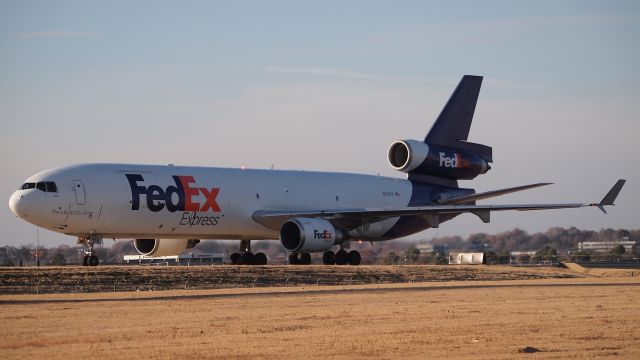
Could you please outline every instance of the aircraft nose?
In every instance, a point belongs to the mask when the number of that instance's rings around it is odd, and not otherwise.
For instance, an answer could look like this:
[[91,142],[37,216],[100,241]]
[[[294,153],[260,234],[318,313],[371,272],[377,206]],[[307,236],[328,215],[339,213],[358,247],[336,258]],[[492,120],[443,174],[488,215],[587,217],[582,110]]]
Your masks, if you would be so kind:
[[25,216],[27,212],[26,200],[24,198],[24,194],[21,194],[17,191],[12,194],[9,200],[9,206],[12,212],[17,216],[21,218]]

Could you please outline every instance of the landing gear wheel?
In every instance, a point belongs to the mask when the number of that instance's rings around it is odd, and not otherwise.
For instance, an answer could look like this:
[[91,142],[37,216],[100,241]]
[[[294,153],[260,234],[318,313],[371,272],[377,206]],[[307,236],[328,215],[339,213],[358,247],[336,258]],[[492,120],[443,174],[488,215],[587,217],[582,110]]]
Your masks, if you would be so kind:
[[300,256],[300,264],[303,265],[310,265],[311,263],[311,257],[310,253],[302,253]]
[[89,256],[88,255],[87,264],[90,266],[98,266],[99,264],[99,260],[97,256],[93,255]]
[[97,236],[90,236],[88,237],[78,237],[78,244],[82,244],[85,247],[83,260],[82,265],[85,266],[95,266],[99,265],[99,260],[95,253],[94,244],[102,244],[102,238]]
[[254,261],[255,265],[266,265],[267,263],[267,256],[263,253],[258,253],[254,255]]
[[323,264],[326,265],[334,265],[336,262],[336,257],[335,253],[332,252],[334,251],[326,251],[323,255]]
[[253,253],[249,252],[246,252],[242,254],[240,260],[241,261],[240,264],[245,265],[252,265],[254,262],[254,257]]
[[232,253],[230,256],[230,258],[231,264],[236,265],[238,265],[240,262],[240,254],[238,253]]
[[299,265],[300,263],[299,256],[298,258],[298,253],[292,253],[290,254],[289,255],[289,263],[292,265]]
[[341,249],[336,253],[335,257],[335,261],[336,265],[345,265],[349,263],[349,257],[347,251],[343,250],[345,249]]
[[359,252],[354,250],[353,250],[348,253],[348,261],[350,265],[360,265],[361,261],[361,256]]

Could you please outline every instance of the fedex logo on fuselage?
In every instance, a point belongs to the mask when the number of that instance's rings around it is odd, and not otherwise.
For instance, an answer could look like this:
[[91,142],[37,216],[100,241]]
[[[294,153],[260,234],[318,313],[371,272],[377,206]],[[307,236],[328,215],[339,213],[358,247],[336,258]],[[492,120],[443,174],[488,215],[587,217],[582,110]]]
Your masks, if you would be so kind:
[[452,157],[448,157],[444,152],[439,152],[439,166],[449,168],[463,168],[469,166],[469,162],[463,158],[459,153],[454,153]]
[[184,211],[204,212],[208,211],[217,212],[222,212],[216,200],[221,188],[207,188],[194,186],[196,182],[193,176],[172,176],[176,186],[170,185],[164,189],[157,185],[146,186],[138,184],[145,181],[141,174],[125,174],[131,189],[132,203],[131,210],[140,210],[141,195],[145,196],[148,209],[153,212],[158,212],[166,208],[169,212]]

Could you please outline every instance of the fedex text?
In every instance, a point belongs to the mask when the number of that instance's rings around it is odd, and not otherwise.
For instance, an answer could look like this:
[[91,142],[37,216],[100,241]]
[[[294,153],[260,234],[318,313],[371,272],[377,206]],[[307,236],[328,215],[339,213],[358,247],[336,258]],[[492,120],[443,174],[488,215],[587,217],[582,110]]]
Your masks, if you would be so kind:
[[469,161],[464,159],[459,153],[454,153],[452,157],[448,157],[445,152],[439,152],[439,166],[447,168],[462,168],[469,167]]
[[314,238],[317,239],[329,239],[333,237],[333,235],[330,231],[326,230],[322,231],[314,230]]
[[175,185],[170,185],[165,188],[155,185],[146,186],[141,184],[145,181],[141,174],[126,174],[131,190],[132,201],[131,202],[131,210],[140,210],[141,195],[144,195],[148,209],[153,212],[159,212],[165,208],[170,212],[182,211],[189,212],[221,212],[221,208],[217,202],[217,197],[221,188],[215,188],[196,187],[196,182],[193,176],[172,176]]

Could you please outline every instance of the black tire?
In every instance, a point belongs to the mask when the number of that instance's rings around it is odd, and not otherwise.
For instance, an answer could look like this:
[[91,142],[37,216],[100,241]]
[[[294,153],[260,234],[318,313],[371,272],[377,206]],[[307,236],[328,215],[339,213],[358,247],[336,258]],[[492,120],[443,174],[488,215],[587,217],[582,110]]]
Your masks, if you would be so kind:
[[87,264],[90,266],[98,266],[99,264],[99,260],[97,256],[93,255],[92,255],[88,257]]
[[349,258],[348,254],[344,249],[340,249],[336,254],[335,259],[336,265],[345,265],[349,263]]
[[311,263],[311,257],[310,253],[302,253],[300,256],[300,264],[303,265],[310,265]]
[[361,256],[359,252],[354,250],[348,253],[349,263],[351,265],[360,265],[361,261]]
[[298,255],[298,253],[293,253],[289,254],[289,264],[294,265],[299,265],[300,263]]
[[246,252],[242,254],[240,258],[240,264],[243,265],[253,265],[254,263],[255,256],[250,252]]
[[266,265],[267,263],[267,256],[263,253],[256,253],[254,257],[254,263],[257,265]]
[[334,252],[332,251],[326,251],[323,255],[323,264],[326,265],[335,265],[336,261],[336,256]]
[[240,261],[240,254],[238,253],[232,253],[230,256],[230,258],[231,264],[236,265],[238,265]]
[[88,260],[89,256],[87,255],[86,254],[83,258],[82,266],[88,266]]

